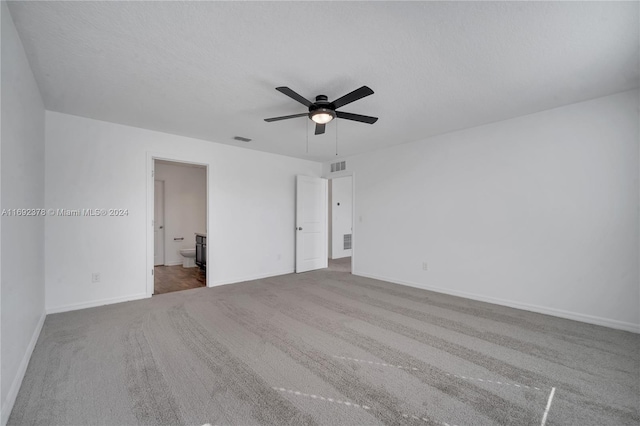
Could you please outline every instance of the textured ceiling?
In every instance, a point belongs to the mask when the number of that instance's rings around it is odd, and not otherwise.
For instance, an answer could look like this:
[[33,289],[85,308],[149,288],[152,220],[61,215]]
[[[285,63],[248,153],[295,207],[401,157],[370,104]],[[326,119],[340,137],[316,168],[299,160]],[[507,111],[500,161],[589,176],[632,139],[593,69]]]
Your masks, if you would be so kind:
[[[335,159],[336,131],[340,156],[350,155],[551,108],[638,87],[639,61],[638,2],[182,2],[10,2],[9,7],[48,109],[61,112],[313,160]],[[313,136],[313,124],[306,117],[266,124],[263,118],[305,112],[305,107],[273,89],[284,84],[310,99],[324,93],[331,100],[366,84],[376,93],[340,110],[381,117],[375,125],[338,120],[329,124],[325,135]],[[236,134],[253,139],[249,144],[231,140]]]

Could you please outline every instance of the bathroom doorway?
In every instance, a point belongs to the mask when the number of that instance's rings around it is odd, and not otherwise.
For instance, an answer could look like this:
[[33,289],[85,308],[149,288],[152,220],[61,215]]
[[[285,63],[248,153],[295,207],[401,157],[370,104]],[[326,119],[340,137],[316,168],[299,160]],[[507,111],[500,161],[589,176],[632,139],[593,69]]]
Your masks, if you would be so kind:
[[153,295],[197,288],[206,287],[207,195],[207,166],[198,164],[172,161],[153,158],[154,193],[153,212],[154,263],[153,268]]

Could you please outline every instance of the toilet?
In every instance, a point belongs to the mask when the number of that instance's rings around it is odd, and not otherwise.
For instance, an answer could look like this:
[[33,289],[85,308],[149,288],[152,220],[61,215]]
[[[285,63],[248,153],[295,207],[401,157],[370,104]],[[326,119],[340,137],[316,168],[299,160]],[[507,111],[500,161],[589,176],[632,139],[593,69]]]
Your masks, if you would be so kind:
[[180,253],[183,257],[183,267],[186,268],[191,268],[196,266],[195,261],[196,253],[196,249],[194,248],[192,249],[183,249],[179,250]]

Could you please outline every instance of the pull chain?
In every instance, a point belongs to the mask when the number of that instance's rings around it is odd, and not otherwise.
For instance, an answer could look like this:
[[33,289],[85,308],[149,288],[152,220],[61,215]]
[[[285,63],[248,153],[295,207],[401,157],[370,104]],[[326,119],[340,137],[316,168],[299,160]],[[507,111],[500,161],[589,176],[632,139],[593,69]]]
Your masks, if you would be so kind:
[[308,155],[309,151],[309,130],[308,128],[309,120],[305,120],[306,122],[306,152]]
[[336,156],[338,156],[338,120],[336,119],[336,150]]

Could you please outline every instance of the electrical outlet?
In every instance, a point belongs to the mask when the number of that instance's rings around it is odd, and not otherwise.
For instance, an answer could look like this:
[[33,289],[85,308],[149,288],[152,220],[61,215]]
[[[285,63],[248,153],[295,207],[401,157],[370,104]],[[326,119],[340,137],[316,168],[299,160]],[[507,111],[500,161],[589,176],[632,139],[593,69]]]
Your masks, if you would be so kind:
[[98,273],[92,273],[91,280],[92,283],[99,283],[100,281],[100,274]]
[[428,270],[428,266],[427,262],[423,262],[422,265],[422,269],[426,271]]

